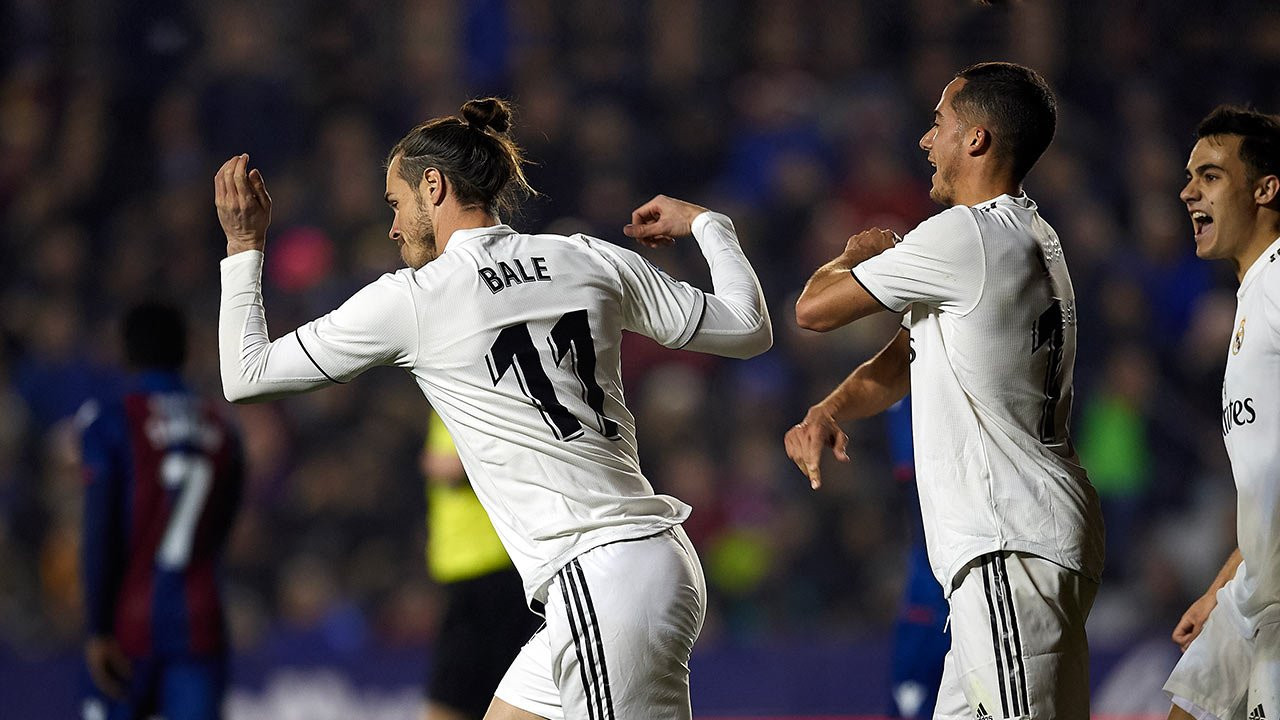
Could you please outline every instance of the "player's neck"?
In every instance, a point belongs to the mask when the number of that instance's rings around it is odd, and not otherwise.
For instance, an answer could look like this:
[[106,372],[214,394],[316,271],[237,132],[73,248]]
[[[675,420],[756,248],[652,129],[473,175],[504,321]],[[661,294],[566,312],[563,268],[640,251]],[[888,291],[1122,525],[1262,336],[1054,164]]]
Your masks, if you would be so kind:
[[440,244],[438,251],[443,252],[454,233],[459,230],[488,227],[499,224],[501,220],[481,208],[461,208],[456,206],[448,209],[443,209],[437,221],[436,230],[437,237]]
[[966,188],[960,188],[954,198],[955,204],[972,207],[1006,194],[1016,198],[1023,193],[1021,183],[1013,182],[1011,183],[975,183]]
[[1244,276],[1265,251],[1280,235],[1280,216],[1275,217],[1260,217],[1253,230],[1248,241],[1242,247],[1240,252],[1233,257],[1238,281],[1243,281]]
[[1022,194],[1021,182],[1002,170],[984,172],[985,168],[979,168],[971,176],[957,184],[957,191],[954,197],[954,203],[972,207],[1005,194],[1016,197]]

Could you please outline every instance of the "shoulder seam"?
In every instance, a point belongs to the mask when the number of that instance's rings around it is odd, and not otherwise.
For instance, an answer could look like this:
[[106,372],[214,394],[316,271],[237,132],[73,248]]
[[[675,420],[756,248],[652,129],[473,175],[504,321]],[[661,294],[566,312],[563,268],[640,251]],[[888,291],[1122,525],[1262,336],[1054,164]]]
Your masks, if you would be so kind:
[[582,233],[578,233],[572,236],[561,236],[568,240],[577,237],[582,238],[581,242],[591,250],[597,261],[608,267],[610,271],[610,277],[613,282],[614,290],[621,294],[624,286],[620,276],[621,270],[615,262],[605,257],[606,253],[601,251],[597,244],[609,245],[621,249],[625,249],[603,240]]
[[976,309],[984,297],[987,277],[987,257],[985,251],[985,245],[981,229],[971,209],[965,206],[957,206],[965,209],[965,215],[975,234],[979,248],[982,268],[982,277],[979,284],[978,292],[971,306],[962,312],[956,314],[957,317],[966,317]]

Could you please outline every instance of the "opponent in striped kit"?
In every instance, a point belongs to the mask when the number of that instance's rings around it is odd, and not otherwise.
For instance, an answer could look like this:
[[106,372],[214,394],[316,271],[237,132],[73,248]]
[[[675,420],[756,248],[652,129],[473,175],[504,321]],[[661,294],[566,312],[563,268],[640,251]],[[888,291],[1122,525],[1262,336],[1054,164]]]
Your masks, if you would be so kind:
[[241,495],[243,461],[238,437],[210,403],[193,394],[180,375],[187,343],[181,314],[169,307],[148,302],[129,311],[124,323],[124,344],[135,374],[130,391],[119,402],[85,410],[82,444],[86,487],[82,563],[89,635],[85,648],[88,670],[95,686],[83,703],[83,719],[126,720],[159,714],[170,720],[202,720],[220,717],[226,682],[227,644],[218,565]]
[[762,292],[727,217],[661,195],[635,211],[623,233],[653,245],[692,233],[708,262],[714,295],[673,279],[632,251],[584,235],[521,234],[498,220],[506,199],[524,184],[519,151],[509,137],[510,111],[504,102],[490,98],[464,104],[461,116],[436,119],[414,128],[389,154],[386,198],[395,213],[390,234],[409,268],[381,277],[331,313],[273,341],[268,339],[260,278],[271,202],[259,171],[247,172],[247,155],[229,159],[216,177],[216,201],[230,256],[223,261],[220,348],[224,391],[234,401],[269,399],[348,381],[371,367],[388,364],[408,371],[448,428],[471,483],[518,571],[531,606],[545,608],[547,624],[520,653],[486,715],[491,718],[586,717],[585,707],[606,717],[689,718],[687,662],[705,607],[701,570],[679,527],[691,509],[674,497],[656,494],[639,467],[634,419],[623,401],[619,350],[623,330],[644,334],[667,346],[743,358],[765,351],[773,340]]
[[945,89],[920,145],[936,168],[930,196],[949,208],[922,223],[900,240],[888,230],[869,230],[851,238],[843,254],[814,273],[796,305],[797,321],[804,327],[826,331],[885,309],[904,316],[903,327],[878,355],[858,368],[785,436],[788,454],[817,488],[821,481],[819,463],[826,446],[844,460],[847,439],[837,422],[880,413],[910,392],[917,478],[927,549],[933,572],[950,601],[951,648],[945,660],[934,718],[1061,718],[1085,720],[1089,717],[1088,654],[1084,628],[1102,570],[1103,540],[1099,501],[1076,455],[1069,432],[1076,333],[1075,300],[1060,241],[1022,189],[1021,181],[1053,139],[1057,105],[1044,79],[1030,69],[1007,63],[984,63],[962,70]]

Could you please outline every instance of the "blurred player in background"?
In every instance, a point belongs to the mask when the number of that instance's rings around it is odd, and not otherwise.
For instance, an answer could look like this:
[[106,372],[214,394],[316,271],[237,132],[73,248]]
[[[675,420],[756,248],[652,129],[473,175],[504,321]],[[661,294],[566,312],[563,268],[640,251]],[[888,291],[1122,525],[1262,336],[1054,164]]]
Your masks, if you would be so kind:
[[1185,652],[1164,688],[1174,699],[1169,718],[1270,719],[1280,718],[1280,117],[1222,105],[1202,121],[1187,166],[1188,181],[1180,196],[1190,215],[1198,258],[1231,260],[1240,284],[1235,328],[1228,350],[1222,393],[1221,428],[1238,492],[1237,547],[1207,592],[1184,615],[1172,635]]
[[521,581],[489,519],[468,482],[455,446],[438,414],[432,413],[421,459],[427,494],[427,562],[429,575],[445,592],[445,606],[434,649],[425,720],[479,720],[484,714],[503,675],[520,650],[540,625],[540,619],[525,606]]
[[1022,189],[1022,180],[1054,138],[1057,103],[1045,80],[1029,68],[1009,63],[983,63],[963,69],[946,87],[920,144],[935,168],[930,197],[949,208],[922,223],[899,242],[889,230],[870,230],[851,237],[843,254],[814,273],[796,305],[797,322],[806,328],[827,331],[885,309],[904,316],[904,324],[886,347],[847,378],[785,435],[786,451],[817,488],[823,449],[829,447],[844,461],[847,439],[837,422],[877,414],[911,392],[915,463],[930,564],[950,601],[951,650],[947,654],[934,717],[950,719],[1037,717],[1085,720],[1089,717],[1089,658],[1085,624],[1098,588],[1104,554],[1100,502],[1078,460],[1069,432],[1076,326],[1074,296],[1058,237]]
[[83,720],[119,720],[160,716],[168,720],[219,719],[227,676],[227,643],[220,589],[219,562],[241,496],[243,466],[240,444],[234,430],[220,417],[216,404],[202,400],[189,389],[180,374],[186,356],[186,329],[181,312],[163,304],[145,303],[130,310],[123,322],[124,347],[133,376],[132,389],[118,401],[85,411],[89,420],[82,434],[85,489],[82,548],[82,568],[89,637],[85,645],[86,664],[96,690],[83,703]]
[[667,346],[744,358],[768,349],[772,333],[762,291],[728,217],[661,195],[635,211],[623,233],[651,245],[693,234],[708,263],[714,295],[673,279],[632,251],[586,236],[522,235],[499,220],[514,190],[526,189],[520,151],[510,138],[510,107],[491,97],[465,103],[459,116],[434,119],[414,129],[389,152],[385,196],[394,213],[390,234],[408,267],[368,285],[333,312],[271,342],[260,288],[271,202],[263,178],[243,154],[228,160],[215,176],[216,207],[227,238],[228,258],[222,261],[220,352],[224,392],[235,401],[264,400],[346,382],[375,366],[399,366],[411,374],[452,435],[470,481],[518,570],[530,605],[545,613],[546,626],[524,647],[498,687],[487,718],[690,718],[688,660],[705,615],[706,591],[701,565],[681,526],[691,509],[676,498],[655,494],[639,467],[633,416],[623,402],[620,361],[622,331],[639,332]]
[[898,615],[894,624],[888,717],[908,719],[932,717],[943,669],[944,659],[950,644],[945,628],[948,615],[947,600],[929,565],[921,520],[916,482],[909,399],[903,399],[889,408],[885,413],[893,475],[904,497],[904,510],[911,528],[906,577]]

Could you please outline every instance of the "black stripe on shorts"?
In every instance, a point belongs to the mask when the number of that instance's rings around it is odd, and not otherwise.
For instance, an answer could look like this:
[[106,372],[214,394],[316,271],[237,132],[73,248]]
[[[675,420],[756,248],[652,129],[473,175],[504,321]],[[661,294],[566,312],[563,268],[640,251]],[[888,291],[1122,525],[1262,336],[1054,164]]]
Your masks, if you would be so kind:
[[590,720],[614,720],[615,716],[602,640],[593,602],[580,563],[575,559],[561,571],[562,586],[580,668]]
[[586,608],[590,618],[599,665],[599,675],[602,682],[604,695],[603,700],[606,713],[601,716],[606,720],[614,720],[614,709],[611,694],[611,689],[601,634],[597,617],[584,573],[579,562],[575,559],[571,562],[571,566],[577,573]]
[[593,682],[589,681],[587,674],[594,669],[584,656],[584,649],[575,612],[575,607],[569,589],[570,578],[567,567],[560,572],[560,583],[568,619],[574,643],[576,656],[579,664],[580,675],[584,690],[588,715],[588,720],[598,720],[595,707],[592,701],[592,692]]
[[1010,713],[1009,708],[1008,692],[1006,687],[1003,660],[1001,629],[997,627],[997,617],[1001,614],[997,612],[993,592],[988,557],[981,562],[984,582],[984,589],[988,603],[993,643],[993,648],[996,661],[997,677],[1000,690],[1003,717],[1009,717]]
[[1007,571],[1007,567],[1003,555],[997,555],[997,562],[999,570],[999,575],[1004,587],[1004,595],[1007,599],[1009,624],[1012,630],[1012,646],[1017,665],[1018,677],[1021,687],[1021,713],[1030,715],[1027,681],[1016,611],[1013,602],[1013,594]]

